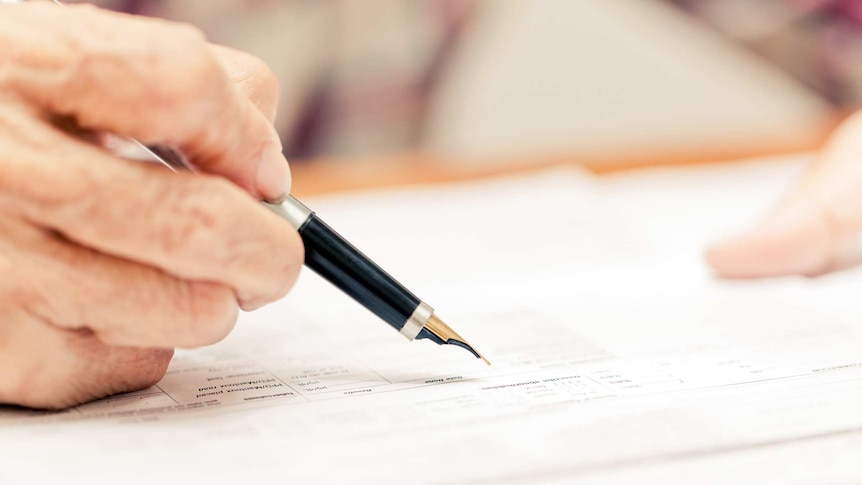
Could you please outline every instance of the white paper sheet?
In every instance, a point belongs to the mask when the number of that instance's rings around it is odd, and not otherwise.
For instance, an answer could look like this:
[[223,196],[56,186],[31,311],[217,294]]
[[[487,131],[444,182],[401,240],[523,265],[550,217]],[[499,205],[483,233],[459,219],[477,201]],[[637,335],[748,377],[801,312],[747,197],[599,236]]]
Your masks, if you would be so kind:
[[819,280],[789,279],[755,283],[714,282],[698,258],[704,242],[755,219],[798,171],[801,162],[768,161],[735,166],[638,173],[596,180],[579,173],[560,171],[478,184],[347,196],[308,202],[334,225],[409,285],[495,364],[488,369],[460,349],[407,341],[313,275],[304,274],[296,291],[283,301],[242,318],[234,335],[212,348],[180,352],[158,387],[91,403],[60,414],[0,409],[0,483],[26,483],[38,479],[62,479],[64,483],[182,481],[197,483],[539,483],[668,483],[685,478],[702,483],[723,483],[734,479],[762,483],[852,481],[862,474],[854,459],[862,441],[862,316],[859,306],[860,273],[849,272]]

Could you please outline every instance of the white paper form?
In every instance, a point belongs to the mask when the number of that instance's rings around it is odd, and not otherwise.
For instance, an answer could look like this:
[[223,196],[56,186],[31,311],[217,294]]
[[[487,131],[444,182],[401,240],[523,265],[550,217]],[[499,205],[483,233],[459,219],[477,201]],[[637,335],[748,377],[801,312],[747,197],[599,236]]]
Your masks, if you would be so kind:
[[[7,483],[31,482],[33,478],[62,478],[65,483],[183,481],[198,483],[537,483],[541,481],[591,483],[666,483],[666,477],[696,478],[699,483],[724,483],[729,477],[767,483],[851,480],[861,472],[851,459],[862,434],[862,314],[855,306],[861,277],[851,272],[815,281],[791,279],[751,284],[713,282],[698,260],[699,243],[761,211],[796,171],[799,164],[766,163],[728,168],[736,173],[723,193],[710,168],[642,177],[639,186],[634,175],[599,181],[565,171],[453,188],[424,190],[409,199],[399,192],[316,201],[322,215],[420,294],[495,364],[488,369],[460,349],[408,342],[309,273],[290,297],[257,313],[244,315],[234,336],[208,349],[180,352],[157,387],[84,405],[67,412],[51,414],[0,410],[0,477]],[[432,250],[448,243],[440,234],[424,247],[422,234],[361,234],[355,212],[386,219],[410,213],[428,214],[448,237],[460,236],[482,251],[459,253]],[[515,229],[529,223],[553,236],[545,240]],[[752,201],[731,211],[720,200]],[[705,179],[713,190],[705,195],[692,187]],[[667,187],[684,187],[693,194],[671,194]],[[429,256],[417,262],[408,256],[417,252]],[[458,210],[486,222],[479,226]]]

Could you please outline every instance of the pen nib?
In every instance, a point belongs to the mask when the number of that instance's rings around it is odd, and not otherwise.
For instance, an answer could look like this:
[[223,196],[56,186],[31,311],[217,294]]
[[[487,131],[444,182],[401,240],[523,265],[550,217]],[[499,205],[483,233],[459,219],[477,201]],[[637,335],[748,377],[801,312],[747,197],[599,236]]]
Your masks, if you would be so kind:
[[459,335],[435,315],[432,315],[425,324],[424,329],[441,341],[440,343],[454,345],[465,349],[482,361],[487,365],[491,365],[489,361],[476,350]]

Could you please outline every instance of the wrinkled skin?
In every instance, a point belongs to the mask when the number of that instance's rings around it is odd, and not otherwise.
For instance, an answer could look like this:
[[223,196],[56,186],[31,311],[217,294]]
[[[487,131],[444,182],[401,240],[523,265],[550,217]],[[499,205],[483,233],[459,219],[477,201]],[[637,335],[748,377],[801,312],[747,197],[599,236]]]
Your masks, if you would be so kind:
[[[232,330],[240,308],[253,309],[283,296],[293,285],[302,261],[302,245],[295,231],[257,201],[279,199],[289,192],[290,173],[272,124],[277,98],[277,84],[265,65],[251,56],[210,45],[191,27],[78,6],[62,9],[48,4],[0,6],[0,402],[39,408],[63,408],[110,394],[147,387],[161,379],[176,347],[195,347],[218,342]],[[103,148],[107,132],[180,148],[199,169],[199,174],[171,172],[159,166],[126,160]]]

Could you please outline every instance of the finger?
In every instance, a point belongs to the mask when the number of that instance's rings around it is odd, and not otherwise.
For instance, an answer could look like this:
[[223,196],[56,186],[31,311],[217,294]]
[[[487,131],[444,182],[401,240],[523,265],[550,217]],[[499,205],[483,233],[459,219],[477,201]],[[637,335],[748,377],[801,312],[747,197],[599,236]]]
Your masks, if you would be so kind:
[[785,211],[760,227],[742,235],[715,244],[707,250],[706,259],[718,276],[729,278],[755,278],[779,276],[796,274],[813,276],[837,269],[837,253],[836,234],[834,227],[826,213],[809,204],[800,204],[797,209]]
[[245,308],[254,308],[283,296],[295,282],[302,260],[302,243],[295,229],[233,184],[220,177],[186,173],[174,173],[160,167],[117,159],[98,148],[44,127],[30,126],[18,139],[26,146],[36,143],[30,151],[17,150],[17,158],[8,161],[0,187],[15,211],[34,223],[58,232],[71,241],[110,255],[158,268],[181,279],[212,282],[232,288]]
[[14,234],[4,230],[14,240],[3,243],[18,245],[15,269],[6,272],[8,277],[16,282],[16,301],[21,308],[41,321],[68,330],[91,330],[101,342],[111,345],[145,347],[196,347],[215,343],[227,336],[236,322],[239,309],[232,288],[212,283],[180,280],[154,268],[119,259],[71,244],[45,231],[17,227]]
[[267,65],[260,59],[249,54],[223,46],[212,45],[211,47],[217,59],[228,74],[230,82],[239,89],[242,94],[263,114],[270,123],[274,122],[278,106],[279,96],[279,89],[278,80]]
[[862,245],[859,240],[862,226],[862,169],[862,115],[856,114],[835,134],[817,162],[811,167],[778,207],[760,226],[742,235],[717,244],[707,250],[706,260],[720,276],[746,278],[799,274],[816,275],[856,265],[862,260]]
[[200,33],[189,27],[158,20],[129,16],[82,6],[58,9],[49,5],[32,4],[9,8],[0,19],[0,44],[16,47],[0,51],[0,60],[14,67],[4,72],[2,87],[50,114],[72,117],[83,127],[137,138],[146,143],[177,147],[202,170],[223,175],[246,189],[255,197],[277,200],[289,192],[290,176],[277,134],[268,119],[230,82],[227,74]]
[[[0,403],[45,409],[62,409],[109,395],[146,388],[156,384],[164,375],[173,354],[172,349],[149,349],[109,346],[99,341],[90,332],[58,329],[34,320],[27,320],[27,315],[18,315],[18,324],[2,326],[0,338]],[[7,318],[15,315],[4,313]]]

